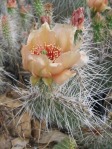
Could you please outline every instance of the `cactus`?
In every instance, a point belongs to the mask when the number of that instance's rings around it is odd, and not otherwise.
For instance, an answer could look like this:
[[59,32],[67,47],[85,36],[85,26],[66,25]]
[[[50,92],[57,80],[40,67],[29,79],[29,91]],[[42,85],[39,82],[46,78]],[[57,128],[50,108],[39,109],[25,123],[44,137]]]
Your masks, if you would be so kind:
[[76,149],[77,147],[75,140],[74,140],[70,138],[66,138],[59,143],[52,148],[55,149],[60,149],[58,148],[62,149],[64,148],[67,149]]
[[68,17],[66,18],[70,17],[70,16],[74,9],[75,9],[79,7],[86,7],[86,0],[79,0],[81,1],[77,0],[60,0],[62,1],[58,0],[43,0],[44,4],[45,2],[49,2],[53,3],[54,9],[54,19],[62,21],[64,20],[64,18]]
[[[105,20],[102,24],[102,17],[99,24],[99,15],[94,14],[90,20],[90,11],[86,3],[86,0],[65,0],[42,0],[44,1],[38,0],[20,0],[15,1],[14,5],[7,5],[8,1],[4,0],[5,1],[0,1],[2,8],[0,5],[0,93],[4,92],[2,86],[6,86],[7,82],[19,93],[20,97],[19,99],[24,103],[18,112],[18,114],[23,111],[28,110],[32,116],[45,121],[48,129],[53,127],[54,123],[57,128],[61,130],[65,129],[67,133],[76,139],[78,146],[83,148],[85,147],[93,149],[100,149],[106,148],[111,149],[112,144],[111,139],[112,134],[110,130],[111,130],[111,119],[109,119],[109,115],[111,112],[112,108],[108,102],[109,108],[107,106],[107,101],[101,95],[101,93],[105,93],[105,91],[110,89],[112,85],[112,62],[111,47],[112,43],[111,39],[112,23],[111,11],[106,11],[100,14],[100,15],[104,16]],[[80,51],[85,52],[89,57],[88,63],[84,66],[80,67],[76,66],[71,68],[72,70],[76,72],[76,75],[61,85],[57,85],[53,82],[52,78],[48,79],[31,76],[27,71],[23,70],[21,54],[21,49],[23,45],[27,43],[27,39],[30,32],[38,28],[46,22],[49,24],[51,29],[52,29],[56,21],[60,23],[66,22],[65,16],[68,20],[67,24],[71,24],[71,17],[74,17],[72,13],[74,9],[76,9],[80,6],[85,8],[85,17],[84,27],[78,28],[77,22],[73,21],[75,26],[77,30],[74,36],[74,42],[76,47],[78,42],[83,40],[83,44],[80,48]],[[54,149],[63,147],[63,145],[68,144],[65,146],[71,149],[75,147],[76,143],[67,138],[67,140],[64,140],[55,146]],[[40,53],[45,56],[48,54],[46,50],[41,51],[41,47],[37,47],[40,48]],[[51,7],[53,2],[53,9],[46,9],[46,5],[50,4]],[[25,94],[22,94],[19,88],[21,87],[26,90]],[[79,10],[83,10],[82,8]]]
[[41,16],[43,12],[43,8],[42,1],[40,0],[34,0],[33,4],[34,10],[36,14],[36,16]]

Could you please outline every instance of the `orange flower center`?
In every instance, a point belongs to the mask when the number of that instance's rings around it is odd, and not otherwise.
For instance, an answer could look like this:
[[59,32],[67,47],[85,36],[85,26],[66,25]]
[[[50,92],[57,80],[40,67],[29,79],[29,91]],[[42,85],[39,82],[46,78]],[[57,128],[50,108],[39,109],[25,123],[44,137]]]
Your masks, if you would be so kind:
[[46,45],[42,46],[38,45],[38,46],[33,48],[32,53],[32,54],[39,55],[43,54],[47,55],[48,58],[53,61],[60,56],[61,52],[60,48],[59,48],[54,45],[50,44],[51,45]]

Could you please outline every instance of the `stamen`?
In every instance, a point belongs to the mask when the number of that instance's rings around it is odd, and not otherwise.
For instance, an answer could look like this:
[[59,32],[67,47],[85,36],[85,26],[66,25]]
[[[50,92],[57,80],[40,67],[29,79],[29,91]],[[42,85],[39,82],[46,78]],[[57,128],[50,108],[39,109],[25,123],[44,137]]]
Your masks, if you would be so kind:
[[60,48],[55,46],[56,45],[49,44],[51,45],[46,45],[46,44],[43,46],[39,45],[35,47],[34,46],[31,52],[33,54],[37,55],[46,54],[44,55],[48,56],[49,59],[53,61],[60,56],[61,52],[61,49]]

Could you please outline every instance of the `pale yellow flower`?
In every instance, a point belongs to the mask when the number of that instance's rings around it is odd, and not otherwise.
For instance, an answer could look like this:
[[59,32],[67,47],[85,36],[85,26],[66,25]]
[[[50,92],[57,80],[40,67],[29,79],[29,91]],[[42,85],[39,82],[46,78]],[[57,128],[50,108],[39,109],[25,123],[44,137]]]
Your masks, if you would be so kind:
[[106,9],[108,4],[108,0],[87,0],[88,6],[92,9],[97,12],[101,12],[105,10]]
[[71,71],[70,69],[71,67],[83,62],[82,55],[78,48],[81,46],[79,45],[74,46],[74,34],[76,30],[77,29],[72,26],[63,24],[56,24],[54,28],[51,30],[47,22],[46,22],[37,30],[33,30],[30,34],[28,38],[27,45],[24,45],[22,49],[22,57],[23,65],[24,69],[30,71],[34,77],[51,78],[53,79],[53,81],[59,84],[61,84],[69,78],[75,75],[75,72]]

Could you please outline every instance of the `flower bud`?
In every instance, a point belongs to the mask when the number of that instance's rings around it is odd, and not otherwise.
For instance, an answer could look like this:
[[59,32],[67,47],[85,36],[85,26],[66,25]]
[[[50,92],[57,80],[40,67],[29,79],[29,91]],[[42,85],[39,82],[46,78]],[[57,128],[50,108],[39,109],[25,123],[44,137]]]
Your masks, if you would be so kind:
[[83,29],[84,21],[84,8],[81,7],[79,8],[78,9],[73,11],[71,19],[71,23],[72,25],[77,27],[77,29],[82,30]]
[[49,25],[51,23],[51,19],[50,16],[44,16],[46,15],[42,16],[41,17],[40,19],[42,24],[44,24],[46,21]]
[[16,8],[17,6],[16,0],[8,0],[7,3],[7,8]]

